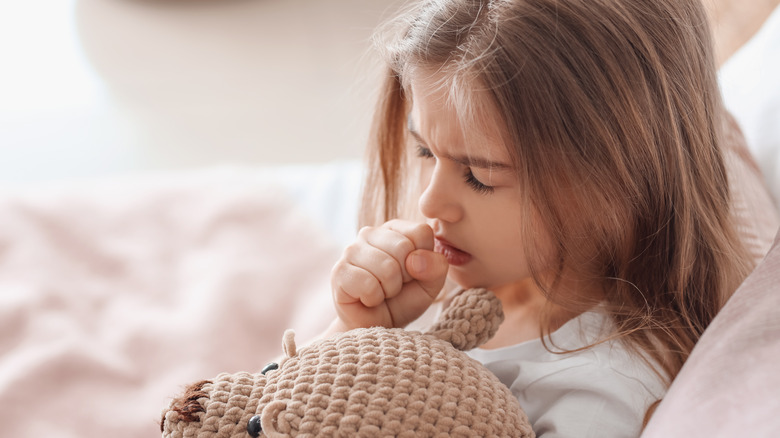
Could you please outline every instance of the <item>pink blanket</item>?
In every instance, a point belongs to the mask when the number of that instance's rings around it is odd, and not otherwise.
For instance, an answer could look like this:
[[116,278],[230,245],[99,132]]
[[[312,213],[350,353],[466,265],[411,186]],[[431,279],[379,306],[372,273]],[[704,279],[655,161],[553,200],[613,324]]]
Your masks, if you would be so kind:
[[159,437],[159,410],[184,384],[226,371],[256,370],[281,352],[281,335],[286,328],[295,328],[301,341],[313,337],[323,329],[333,316],[329,293],[329,272],[343,246],[291,201],[283,186],[230,173],[191,173],[165,178],[138,178],[0,194],[0,435],[11,437]]

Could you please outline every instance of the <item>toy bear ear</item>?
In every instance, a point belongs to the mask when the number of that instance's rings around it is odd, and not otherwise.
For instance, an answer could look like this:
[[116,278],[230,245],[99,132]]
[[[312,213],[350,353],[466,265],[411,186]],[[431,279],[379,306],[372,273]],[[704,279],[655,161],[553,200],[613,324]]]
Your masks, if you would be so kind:
[[287,358],[291,358],[297,356],[297,351],[294,336],[295,338],[295,331],[289,329],[284,332],[282,345],[284,354]]
[[493,337],[504,319],[504,314],[500,300],[490,291],[486,289],[468,289],[456,296],[445,310],[440,318],[427,333],[450,343],[456,348],[463,351],[475,348],[483,344]]

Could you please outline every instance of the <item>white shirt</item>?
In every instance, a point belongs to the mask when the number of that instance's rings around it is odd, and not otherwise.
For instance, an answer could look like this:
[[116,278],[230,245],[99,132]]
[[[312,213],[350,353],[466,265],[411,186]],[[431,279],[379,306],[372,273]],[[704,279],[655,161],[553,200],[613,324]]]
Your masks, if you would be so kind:
[[[666,386],[642,359],[629,353],[620,341],[609,341],[578,352],[559,354],[548,351],[539,339],[493,350],[479,349],[468,351],[469,355],[482,363],[507,385],[520,402],[539,438],[579,437],[636,437],[640,435],[644,415],[650,405],[665,394]],[[548,337],[548,347],[554,351],[582,348],[602,339],[609,329],[609,317],[593,310],[571,320]]]

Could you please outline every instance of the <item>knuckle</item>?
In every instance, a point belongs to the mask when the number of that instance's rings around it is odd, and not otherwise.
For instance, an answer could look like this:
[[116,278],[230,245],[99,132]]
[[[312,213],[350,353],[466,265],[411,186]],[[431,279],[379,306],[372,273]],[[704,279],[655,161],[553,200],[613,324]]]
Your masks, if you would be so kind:
[[361,253],[362,244],[358,243],[359,242],[354,242],[346,247],[344,250],[342,260],[344,261],[349,260],[353,260],[357,255]]
[[388,258],[379,263],[378,270],[382,278],[389,282],[398,275],[398,271],[399,267],[398,262],[394,259]]
[[393,229],[399,232],[404,232],[414,226],[415,223],[407,220],[399,219],[393,219],[383,224],[383,228]]
[[405,239],[400,239],[394,244],[393,253],[400,255],[405,259],[406,255],[407,255],[416,249],[414,242],[408,238],[403,238]]
[[381,289],[381,285],[379,280],[373,275],[369,274],[364,276],[362,280],[362,287],[367,291]]
[[343,282],[339,283],[337,286],[342,292],[353,299],[357,299],[363,295],[363,286],[364,282],[363,279],[357,279],[353,278],[345,278]]
[[383,225],[384,227],[391,228],[401,225],[405,222],[399,219],[392,219],[384,223]]
[[372,233],[375,228],[370,226],[364,226],[359,229],[358,233],[358,237],[362,238],[366,238],[366,236]]
[[331,272],[331,276],[334,280],[337,278],[343,277],[347,268],[347,264],[343,259],[341,260],[340,260],[332,267]]
[[379,281],[375,277],[371,276],[366,276],[360,284],[360,288],[359,295],[363,297],[384,297],[384,292]]

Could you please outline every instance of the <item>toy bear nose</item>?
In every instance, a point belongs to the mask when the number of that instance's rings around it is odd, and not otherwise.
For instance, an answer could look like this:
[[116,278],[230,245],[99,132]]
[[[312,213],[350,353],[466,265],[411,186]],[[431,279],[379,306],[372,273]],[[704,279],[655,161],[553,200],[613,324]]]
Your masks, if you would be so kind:
[[255,438],[259,436],[259,435],[262,430],[261,419],[260,415],[255,415],[248,421],[247,431],[251,437]]
[[268,364],[262,369],[261,374],[265,375],[268,371],[270,371],[275,370],[279,368],[279,364],[273,362]]

